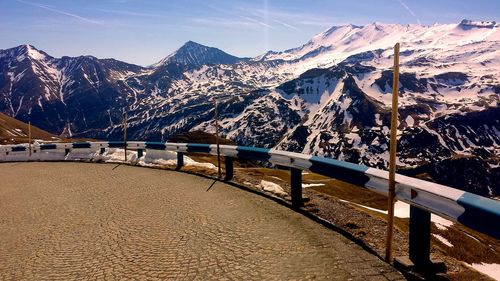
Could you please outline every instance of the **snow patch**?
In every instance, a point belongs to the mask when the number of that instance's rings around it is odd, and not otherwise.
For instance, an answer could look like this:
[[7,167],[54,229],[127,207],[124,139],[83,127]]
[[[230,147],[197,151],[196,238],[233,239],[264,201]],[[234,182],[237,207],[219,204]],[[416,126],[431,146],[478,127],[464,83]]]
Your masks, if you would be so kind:
[[287,194],[280,185],[279,185],[275,183],[263,180],[261,180],[261,182],[259,185],[259,186],[262,190],[266,191],[282,196],[286,196]]
[[449,247],[453,247],[454,245],[450,243],[447,239],[442,236],[438,234],[431,234],[441,242],[447,246]]
[[474,264],[467,264],[467,265],[484,274],[487,275],[496,280],[500,280],[500,264],[476,263],[472,263]]
[[409,115],[408,115],[405,120],[406,123],[408,127],[413,127],[414,123],[414,119]]
[[449,227],[453,225],[453,222],[444,218],[441,217],[435,214],[431,214],[431,221],[435,223],[436,227],[441,230],[445,230],[449,228]]
[[[103,160],[108,163],[120,163],[125,161],[125,150],[123,149],[119,149],[111,148],[106,150],[103,154],[98,157],[102,160]],[[127,150],[127,161],[129,162],[133,162],[137,161],[137,153],[134,151]]]
[[[170,151],[160,151],[150,150],[146,152],[143,160],[139,161],[138,165],[153,167],[158,166],[173,165],[177,165],[177,153]],[[192,166],[216,170],[217,168],[216,166],[210,163],[201,163],[196,161],[189,157],[184,156],[184,166]]]
[[321,186],[325,186],[325,184],[320,183],[316,183],[304,184],[303,182],[302,187],[305,188],[314,187]]
[[[410,205],[402,201],[396,201],[394,207],[394,216],[401,218],[410,218]],[[431,221],[435,223],[437,228],[441,230],[445,230],[449,227],[453,225],[453,222],[431,213]],[[359,204],[352,202],[344,200],[339,199],[340,201],[348,203],[355,205],[374,211],[385,214],[388,214],[388,211],[378,209]]]

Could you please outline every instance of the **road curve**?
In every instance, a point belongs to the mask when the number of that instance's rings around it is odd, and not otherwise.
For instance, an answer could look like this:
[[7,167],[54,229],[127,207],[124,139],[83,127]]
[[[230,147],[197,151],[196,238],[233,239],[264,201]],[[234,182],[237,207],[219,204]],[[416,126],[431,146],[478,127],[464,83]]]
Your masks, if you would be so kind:
[[404,280],[403,276],[390,266],[341,235],[285,207],[265,198],[219,182],[210,187],[214,180],[178,172],[110,164],[68,163],[2,163],[0,167],[0,280],[115,280],[120,279],[163,280],[167,279],[196,280],[300,280],[308,279],[327,280]]

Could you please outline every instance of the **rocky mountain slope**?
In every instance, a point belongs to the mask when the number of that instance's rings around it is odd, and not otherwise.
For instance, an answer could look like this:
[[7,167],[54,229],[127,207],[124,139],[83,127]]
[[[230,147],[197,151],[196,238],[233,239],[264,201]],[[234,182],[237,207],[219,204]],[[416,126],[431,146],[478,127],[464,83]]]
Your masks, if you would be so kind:
[[[392,46],[397,42],[401,43],[399,166],[402,172],[432,178],[459,188],[467,188],[483,195],[500,196],[498,184],[500,145],[500,110],[498,105],[500,90],[500,37],[499,24],[492,22],[476,22],[465,20],[458,24],[437,24],[432,26],[373,23],[365,26],[346,25],[333,27],[315,36],[303,46],[280,52],[271,51],[254,58],[237,58],[222,51],[190,41],[175,52],[151,67],[142,67],[110,59],[98,59],[90,56],[54,58],[30,45],[25,45],[0,51],[0,111],[24,121],[30,120],[39,127],[58,134],[105,139],[119,138],[122,134],[122,114],[127,110],[129,117],[129,134],[131,139],[164,140],[178,133],[194,130],[213,131],[213,98],[218,99],[222,133],[239,144],[271,147],[326,156],[380,168],[387,168],[389,123],[392,77]],[[444,176],[443,169],[456,171],[457,176]]]

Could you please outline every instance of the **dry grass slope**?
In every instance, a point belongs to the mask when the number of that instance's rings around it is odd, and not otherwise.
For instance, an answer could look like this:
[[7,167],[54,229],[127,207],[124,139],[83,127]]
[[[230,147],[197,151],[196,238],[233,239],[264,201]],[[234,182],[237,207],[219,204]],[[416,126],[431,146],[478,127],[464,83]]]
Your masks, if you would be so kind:
[[[0,112],[0,144],[7,144],[28,143],[28,124],[6,115]],[[55,135],[40,129],[32,125],[31,131],[32,135],[32,139],[37,139],[49,141],[60,141],[61,139]]]

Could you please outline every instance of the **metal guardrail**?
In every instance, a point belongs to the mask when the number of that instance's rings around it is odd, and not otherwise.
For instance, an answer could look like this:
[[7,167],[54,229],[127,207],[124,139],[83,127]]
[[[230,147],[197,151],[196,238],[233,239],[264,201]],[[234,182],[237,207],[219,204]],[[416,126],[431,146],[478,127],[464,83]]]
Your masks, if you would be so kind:
[[[410,205],[410,215],[409,254],[410,258],[415,264],[424,265],[430,263],[430,214],[433,213],[500,240],[500,202],[460,190],[442,185],[397,174],[396,179],[396,198]],[[225,156],[225,180],[230,180],[233,175],[233,159],[243,159],[265,161],[277,165],[289,167],[291,172],[291,190],[292,206],[297,207],[302,206],[302,169],[340,180],[369,189],[383,195],[387,195],[389,173],[382,170],[332,159],[271,149],[239,146],[220,145],[220,155]],[[58,143],[32,145],[32,155],[26,158],[29,149],[28,145],[12,145],[0,146],[0,162],[12,161],[67,160],[67,156],[70,152],[86,149],[102,154],[108,148],[125,148],[124,142],[118,141],[92,142]],[[182,143],[137,142],[127,142],[127,149],[137,150],[139,158],[143,156],[144,151],[151,150],[164,150],[177,152],[177,168],[183,167],[183,153],[205,153],[217,156],[217,145]],[[44,156],[51,151],[60,151],[60,157],[48,159]]]

